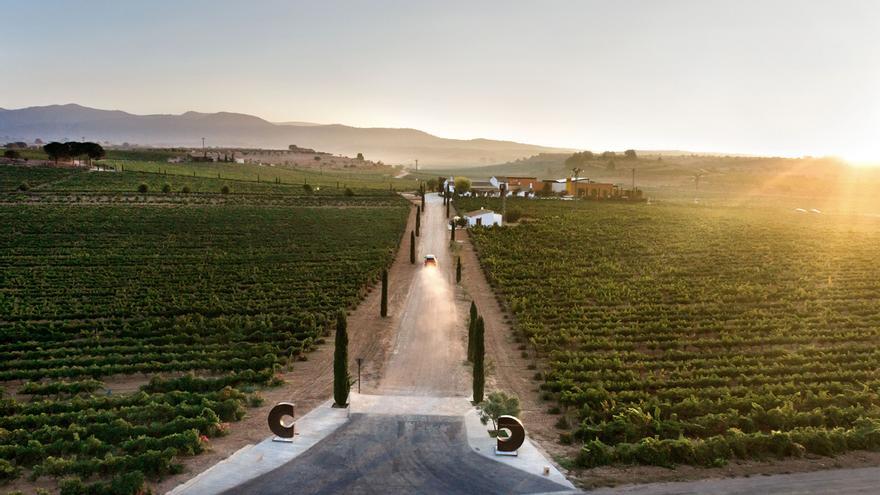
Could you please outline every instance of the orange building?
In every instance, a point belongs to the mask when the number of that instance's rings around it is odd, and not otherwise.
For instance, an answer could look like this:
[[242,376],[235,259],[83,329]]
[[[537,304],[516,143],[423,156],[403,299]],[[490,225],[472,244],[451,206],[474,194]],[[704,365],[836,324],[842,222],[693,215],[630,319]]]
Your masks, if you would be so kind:
[[535,177],[528,177],[510,176],[506,178],[506,182],[510,191],[525,190],[539,191],[542,186],[541,182]]
[[620,197],[620,189],[612,183],[602,183],[594,182],[588,179],[578,178],[568,178],[566,181],[566,194],[575,197],[583,197],[591,199],[612,199]]

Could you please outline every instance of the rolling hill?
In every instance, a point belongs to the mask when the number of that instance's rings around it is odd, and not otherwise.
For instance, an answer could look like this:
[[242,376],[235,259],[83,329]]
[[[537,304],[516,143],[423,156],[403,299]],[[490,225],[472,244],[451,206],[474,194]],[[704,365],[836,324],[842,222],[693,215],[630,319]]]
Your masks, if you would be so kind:
[[85,138],[94,141],[155,146],[194,147],[201,146],[201,137],[205,138],[208,146],[266,148],[286,149],[290,144],[351,156],[361,153],[372,159],[394,164],[411,164],[418,158],[420,165],[435,167],[485,165],[505,162],[540,153],[566,150],[513,142],[483,139],[462,140],[441,138],[416,129],[396,128],[360,128],[337,124],[327,125],[295,122],[276,124],[251,115],[226,112],[210,113],[188,112],[178,115],[165,114],[138,115],[116,110],[101,110],[73,104],[0,110],[0,139],[32,141],[39,137],[42,141]]

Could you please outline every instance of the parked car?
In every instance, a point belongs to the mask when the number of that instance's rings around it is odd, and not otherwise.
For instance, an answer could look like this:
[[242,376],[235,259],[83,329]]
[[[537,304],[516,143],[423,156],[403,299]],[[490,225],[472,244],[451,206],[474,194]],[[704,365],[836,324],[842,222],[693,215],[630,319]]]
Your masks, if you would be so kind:
[[425,263],[424,261],[425,266],[437,266],[437,260],[434,254],[429,254],[425,256]]

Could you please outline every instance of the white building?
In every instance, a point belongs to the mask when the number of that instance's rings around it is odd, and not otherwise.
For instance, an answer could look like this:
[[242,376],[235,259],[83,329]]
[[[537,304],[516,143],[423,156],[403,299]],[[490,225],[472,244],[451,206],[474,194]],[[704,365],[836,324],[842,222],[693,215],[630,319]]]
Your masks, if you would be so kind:
[[502,226],[502,215],[494,212],[494,211],[481,208],[482,209],[469,212],[464,215],[464,217],[467,221],[468,227],[485,226]]

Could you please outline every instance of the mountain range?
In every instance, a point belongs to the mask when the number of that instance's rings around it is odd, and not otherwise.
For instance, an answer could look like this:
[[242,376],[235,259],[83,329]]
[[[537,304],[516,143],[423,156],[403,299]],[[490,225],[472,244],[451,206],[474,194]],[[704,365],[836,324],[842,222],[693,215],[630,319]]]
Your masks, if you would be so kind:
[[302,122],[273,123],[252,115],[226,112],[210,113],[188,112],[178,115],[167,114],[137,115],[117,110],[102,110],[73,104],[0,109],[0,139],[31,142],[38,138],[46,142],[53,140],[77,140],[84,138],[89,141],[161,147],[201,147],[203,136],[208,147],[225,147],[287,149],[290,144],[351,157],[361,152],[369,159],[395,164],[412,165],[417,158],[421,167],[466,166],[502,163],[539,153],[572,151],[563,149],[506,141],[483,139],[462,140],[441,138],[419,130],[404,128],[364,128],[335,124],[327,125]]

